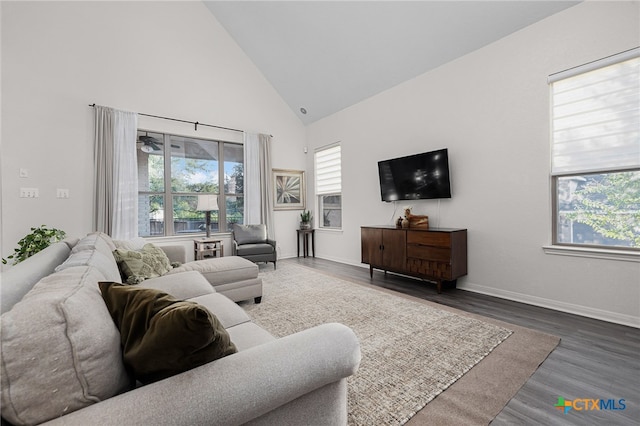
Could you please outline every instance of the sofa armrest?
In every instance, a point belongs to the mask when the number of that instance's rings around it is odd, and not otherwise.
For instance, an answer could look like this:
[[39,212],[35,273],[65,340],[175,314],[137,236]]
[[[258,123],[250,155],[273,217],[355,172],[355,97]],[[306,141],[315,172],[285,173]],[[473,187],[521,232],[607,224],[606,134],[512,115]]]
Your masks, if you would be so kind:
[[273,246],[275,251],[276,248],[276,241],[271,239],[267,239],[267,243]]
[[231,241],[233,242],[232,249],[232,255],[235,256],[237,255],[238,244],[237,241],[233,240]]
[[324,386],[344,379],[357,371],[361,357],[358,340],[351,329],[341,324],[325,324],[248,349],[169,378],[114,397],[46,423],[53,425],[82,425],[98,423],[102,425],[142,424],[183,424],[238,425],[259,417],[285,404]]
[[182,264],[187,262],[186,255],[186,248],[182,245],[169,245],[165,246],[159,246],[165,253],[171,262],[178,262]]

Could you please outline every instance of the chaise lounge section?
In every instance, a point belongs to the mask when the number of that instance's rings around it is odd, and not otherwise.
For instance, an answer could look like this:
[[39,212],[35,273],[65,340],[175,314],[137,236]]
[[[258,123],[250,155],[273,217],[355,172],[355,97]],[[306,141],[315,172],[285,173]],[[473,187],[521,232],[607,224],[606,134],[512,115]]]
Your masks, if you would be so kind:
[[205,278],[218,293],[222,294],[235,302],[254,299],[255,303],[260,303],[262,298],[262,280],[258,276],[258,266],[254,263],[246,259],[235,256],[228,256],[226,257],[216,258],[193,261],[185,263],[178,267],[173,269],[166,274],[170,277],[175,274],[179,274],[188,271],[196,271],[203,275]]

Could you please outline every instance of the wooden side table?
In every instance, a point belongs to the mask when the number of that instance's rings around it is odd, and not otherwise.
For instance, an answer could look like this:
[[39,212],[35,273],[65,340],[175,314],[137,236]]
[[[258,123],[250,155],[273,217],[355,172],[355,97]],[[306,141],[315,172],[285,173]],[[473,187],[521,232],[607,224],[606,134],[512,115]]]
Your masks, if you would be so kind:
[[311,236],[311,240],[312,256],[315,257],[315,229],[297,229],[297,257],[301,256],[300,255],[300,238],[302,235],[303,245],[303,257],[308,257],[309,253],[309,236]]
[[194,239],[194,254],[195,260],[201,260],[207,257],[223,257],[223,249],[222,240],[216,239],[210,239],[202,238],[200,239]]

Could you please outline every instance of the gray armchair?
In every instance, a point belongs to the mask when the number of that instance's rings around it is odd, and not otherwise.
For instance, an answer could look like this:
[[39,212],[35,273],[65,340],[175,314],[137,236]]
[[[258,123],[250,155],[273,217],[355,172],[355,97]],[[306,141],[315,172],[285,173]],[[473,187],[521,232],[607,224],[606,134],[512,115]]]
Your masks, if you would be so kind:
[[275,270],[277,258],[276,241],[272,240],[267,237],[267,230],[265,224],[255,225],[245,225],[233,224],[233,255],[243,257],[253,262],[273,262]]

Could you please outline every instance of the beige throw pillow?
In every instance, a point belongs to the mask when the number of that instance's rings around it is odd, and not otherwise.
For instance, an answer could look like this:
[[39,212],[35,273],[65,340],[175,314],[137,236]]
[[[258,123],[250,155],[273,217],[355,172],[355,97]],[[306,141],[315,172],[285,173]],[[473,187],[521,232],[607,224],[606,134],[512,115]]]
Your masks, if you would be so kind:
[[138,251],[119,249],[114,250],[113,254],[120,269],[123,280],[130,284],[137,284],[149,278],[161,276],[165,274],[173,268],[170,261],[162,249],[150,243],[143,245],[142,250]]

